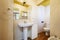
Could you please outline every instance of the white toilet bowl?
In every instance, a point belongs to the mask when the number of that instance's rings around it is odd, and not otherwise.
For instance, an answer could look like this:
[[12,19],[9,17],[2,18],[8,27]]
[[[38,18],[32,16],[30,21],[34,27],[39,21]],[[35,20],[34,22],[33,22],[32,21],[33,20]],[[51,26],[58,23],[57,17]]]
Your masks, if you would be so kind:
[[46,27],[43,28],[45,32],[46,37],[47,36],[50,35],[48,33],[50,30],[50,28]]
[[60,40],[60,38],[53,36],[52,36],[47,39],[49,40]]

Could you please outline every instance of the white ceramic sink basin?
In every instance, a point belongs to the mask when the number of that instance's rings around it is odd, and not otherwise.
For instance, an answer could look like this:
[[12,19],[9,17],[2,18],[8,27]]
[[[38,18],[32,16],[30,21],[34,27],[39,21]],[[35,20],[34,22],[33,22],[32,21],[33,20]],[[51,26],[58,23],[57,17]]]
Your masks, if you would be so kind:
[[23,35],[24,33],[23,38],[24,40],[28,40],[27,37],[28,39],[28,34],[27,36],[28,31],[28,27],[32,27],[33,24],[31,22],[27,22],[26,21],[22,22],[19,22],[18,25],[19,27],[23,27]]
[[25,23],[20,23],[18,24],[20,28],[21,27],[28,27],[32,26],[32,23],[27,23],[29,22]]

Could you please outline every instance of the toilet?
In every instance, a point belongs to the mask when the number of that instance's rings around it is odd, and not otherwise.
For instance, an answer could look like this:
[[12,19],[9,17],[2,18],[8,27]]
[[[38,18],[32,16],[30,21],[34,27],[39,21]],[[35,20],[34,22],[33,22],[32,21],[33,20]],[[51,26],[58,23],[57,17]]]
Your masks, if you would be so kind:
[[46,27],[43,28],[45,32],[46,37],[47,36],[49,36],[48,32],[50,32],[50,28]]
[[49,40],[60,40],[60,38],[58,37],[52,36],[47,39]]
[[45,33],[46,36],[49,36],[50,29],[50,25],[47,25],[47,23],[45,23],[43,29]]

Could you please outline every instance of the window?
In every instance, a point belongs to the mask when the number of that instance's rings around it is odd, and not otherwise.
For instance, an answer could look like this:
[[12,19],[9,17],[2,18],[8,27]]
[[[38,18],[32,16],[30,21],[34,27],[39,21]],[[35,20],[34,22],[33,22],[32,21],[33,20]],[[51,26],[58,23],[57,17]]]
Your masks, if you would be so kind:
[[20,16],[19,12],[13,12],[14,18],[15,19],[19,19],[20,17]]

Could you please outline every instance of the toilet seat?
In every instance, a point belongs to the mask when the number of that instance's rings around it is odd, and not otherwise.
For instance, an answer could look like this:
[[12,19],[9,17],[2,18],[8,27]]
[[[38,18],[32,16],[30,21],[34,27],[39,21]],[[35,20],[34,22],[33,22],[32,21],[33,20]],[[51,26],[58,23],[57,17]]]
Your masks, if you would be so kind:
[[48,40],[60,40],[60,39],[55,37],[56,36],[51,36],[53,37],[49,37]]

